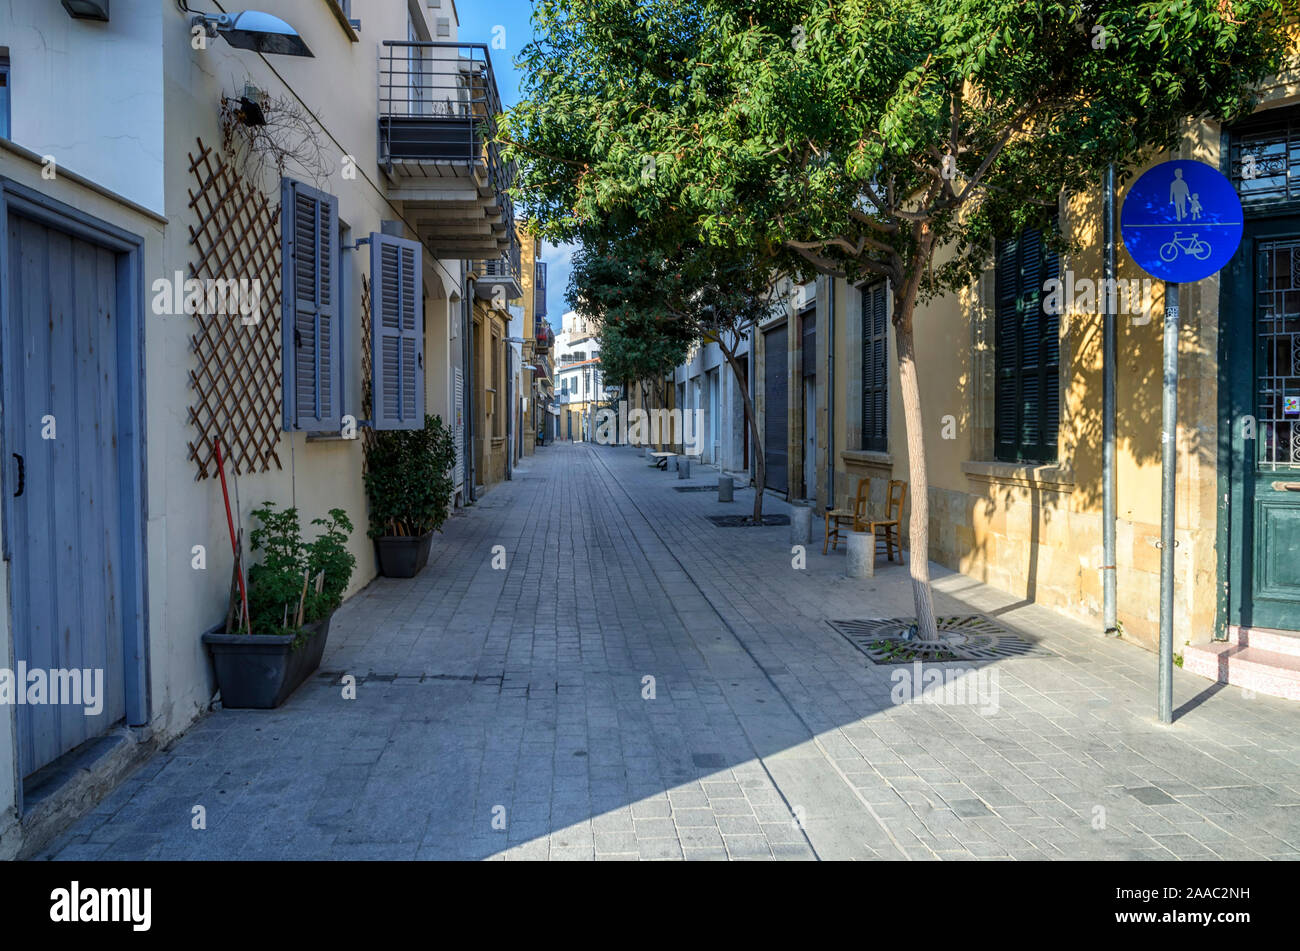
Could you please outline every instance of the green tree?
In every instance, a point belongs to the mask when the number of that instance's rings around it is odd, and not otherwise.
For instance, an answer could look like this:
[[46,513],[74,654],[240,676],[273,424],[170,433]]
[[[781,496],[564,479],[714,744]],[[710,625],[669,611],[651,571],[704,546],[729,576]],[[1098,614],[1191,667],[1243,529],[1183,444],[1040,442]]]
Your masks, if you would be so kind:
[[754,405],[739,350],[757,322],[772,312],[771,271],[765,258],[690,242],[669,248],[660,229],[646,227],[634,234],[587,228],[587,243],[575,259],[569,294],[578,309],[599,317],[601,339],[613,343],[611,364],[602,343],[602,360],[608,375],[613,367],[658,378],[685,360],[691,345],[716,343],[733,374],[741,395],[754,449],[756,490],[753,519],[761,525],[765,464]]
[[521,187],[549,235],[562,238],[595,228],[646,223],[680,239],[765,253],[792,270],[800,263],[832,276],[889,280],[909,457],[911,573],[921,636],[936,637],[928,565],[928,484],[912,317],[917,301],[967,286],[989,261],[993,240],[1033,225],[1051,230],[1062,195],[1096,187],[1107,163],[1129,166],[1155,149],[1171,147],[1191,117],[1234,118],[1250,110],[1259,81],[1281,69],[1296,22],[1295,0],[693,0],[541,0],[534,15],[540,38],[524,50],[525,98],[506,120],[503,135],[521,163]]

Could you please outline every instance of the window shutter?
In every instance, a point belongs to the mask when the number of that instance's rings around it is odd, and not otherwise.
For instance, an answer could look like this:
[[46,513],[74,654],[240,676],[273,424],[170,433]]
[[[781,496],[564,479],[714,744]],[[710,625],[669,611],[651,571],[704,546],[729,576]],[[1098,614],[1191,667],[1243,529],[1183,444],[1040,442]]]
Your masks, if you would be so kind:
[[1019,398],[1018,373],[1018,324],[1017,303],[1019,291],[1019,243],[1017,239],[997,241],[995,281],[996,313],[995,350],[995,456],[1003,461],[1017,459],[1018,427],[1017,403]]
[[862,386],[863,398],[862,425],[862,449],[874,451],[887,452],[887,409],[888,387],[887,355],[888,351],[888,284],[882,281],[862,289]]
[[1041,231],[1026,228],[1017,238],[997,241],[995,280],[996,311],[995,370],[995,457],[1003,461],[1052,462],[1056,460],[1060,410],[1059,387],[1059,314],[1046,313],[1045,305],[1048,294],[1044,287],[1048,280],[1059,277],[1059,254],[1047,248]]
[[373,424],[374,429],[419,429],[423,427],[425,413],[423,351],[422,248],[419,242],[373,232],[370,239],[372,308]]
[[1049,293],[1042,288],[1047,281],[1060,278],[1060,264],[1058,251],[1044,248],[1044,265],[1039,284],[1039,295],[1037,311],[1042,321],[1042,340],[1043,410],[1041,448],[1038,458],[1044,462],[1055,462],[1058,457],[1058,442],[1060,419],[1060,313],[1048,313],[1045,305]]
[[338,285],[338,199],[304,184],[286,179],[282,188],[282,364],[285,431],[337,431],[341,428],[342,366],[340,348]]

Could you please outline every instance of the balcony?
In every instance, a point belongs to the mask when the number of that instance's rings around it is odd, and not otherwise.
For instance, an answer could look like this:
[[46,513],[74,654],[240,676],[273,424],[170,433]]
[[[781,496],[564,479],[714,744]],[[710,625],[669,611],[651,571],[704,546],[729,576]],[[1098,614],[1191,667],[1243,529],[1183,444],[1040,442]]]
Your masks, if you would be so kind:
[[554,337],[549,324],[543,319],[539,317],[535,319],[535,352],[543,354],[550,350]]
[[380,46],[378,87],[379,163],[388,178],[387,198],[403,203],[406,217],[414,223],[421,239],[438,258],[492,259],[509,254],[515,238],[514,211],[508,190],[516,175],[514,165],[503,161],[494,139],[501,103],[486,44],[385,40]]
[[534,313],[537,317],[547,317],[547,264],[543,262],[536,262],[535,269]]
[[482,300],[499,300],[503,288],[505,301],[520,299],[524,295],[521,279],[521,245],[512,231],[510,246],[506,253],[476,262],[476,267],[479,277],[475,287],[475,296]]

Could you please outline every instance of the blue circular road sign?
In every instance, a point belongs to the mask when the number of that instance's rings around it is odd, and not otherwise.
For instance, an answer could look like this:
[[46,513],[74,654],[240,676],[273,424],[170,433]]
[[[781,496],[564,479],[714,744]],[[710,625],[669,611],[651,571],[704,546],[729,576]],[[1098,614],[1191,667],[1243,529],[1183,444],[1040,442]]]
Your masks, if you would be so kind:
[[1229,262],[1240,243],[1244,230],[1242,205],[1233,184],[1215,168],[1199,161],[1175,160],[1160,164],[1143,173],[1128,191],[1121,212],[1121,231],[1125,245],[1136,264],[1153,277],[1170,282],[1193,282],[1214,274]]

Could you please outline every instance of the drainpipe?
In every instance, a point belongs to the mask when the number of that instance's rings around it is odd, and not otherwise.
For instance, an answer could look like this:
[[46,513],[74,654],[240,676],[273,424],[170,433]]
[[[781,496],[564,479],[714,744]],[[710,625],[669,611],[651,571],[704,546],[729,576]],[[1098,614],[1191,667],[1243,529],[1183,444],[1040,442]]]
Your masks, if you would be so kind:
[[511,322],[507,320],[507,332],[504,342],[503,360],[505,364],[505,392],[503,404],[503,409],[505,416],[505,481],[512,481],[513,427],[512,422],[514,413],[512,380],[513,376],[513,345],[510,341],[509,328]]
[[[463,450],[466,480],[465,495],[468,505],[476,501],[475,485],[476,479],[473,444],[474,432],[473,424],[475,405],[472,334],[473,330],[472,309],[475,291],[475,279],[467,276],[466,283],[466,292],[463,302],[463,326],[462,341],[464,373],[464,383],[466,399],[463,433]],[[472,273],[472,262],[463,261],[467,275]]]
[[835,290],[836,282],[834,277],[826,277],[828,311],[827,332],[827,370],[826,401],[827,425],[827,509],[834,508],[835,452],[835,419],[834,408],[835,391],[834,386],[835,354]]
[[[758,324],[755,320],[750,327],[748,345],[748,380],[746,381],[752,406],[756,416],[757,410],[757,396],[755,387],[756,371],[756,351],[758,328]],[[757,444],[751,444],[749,455],[749,474],[751,482],[756,481],[756,454],[759,448]],[[749,431],[749,420],[744,421],[750,442],[754,443],[754,434]]]
[[1104,186],[1103,226],[1104,230],[1104,275],[1106,291],[1103,304],[1103,557],[1104,633],[1108,636],[1118,636],[1116,585],[1116,476],[1115,465],[1117,332],[1114,309],[1116,294],[1112,295],[1116,277],[1115,212],[1115,167],[1113,162],[1106,171]]

